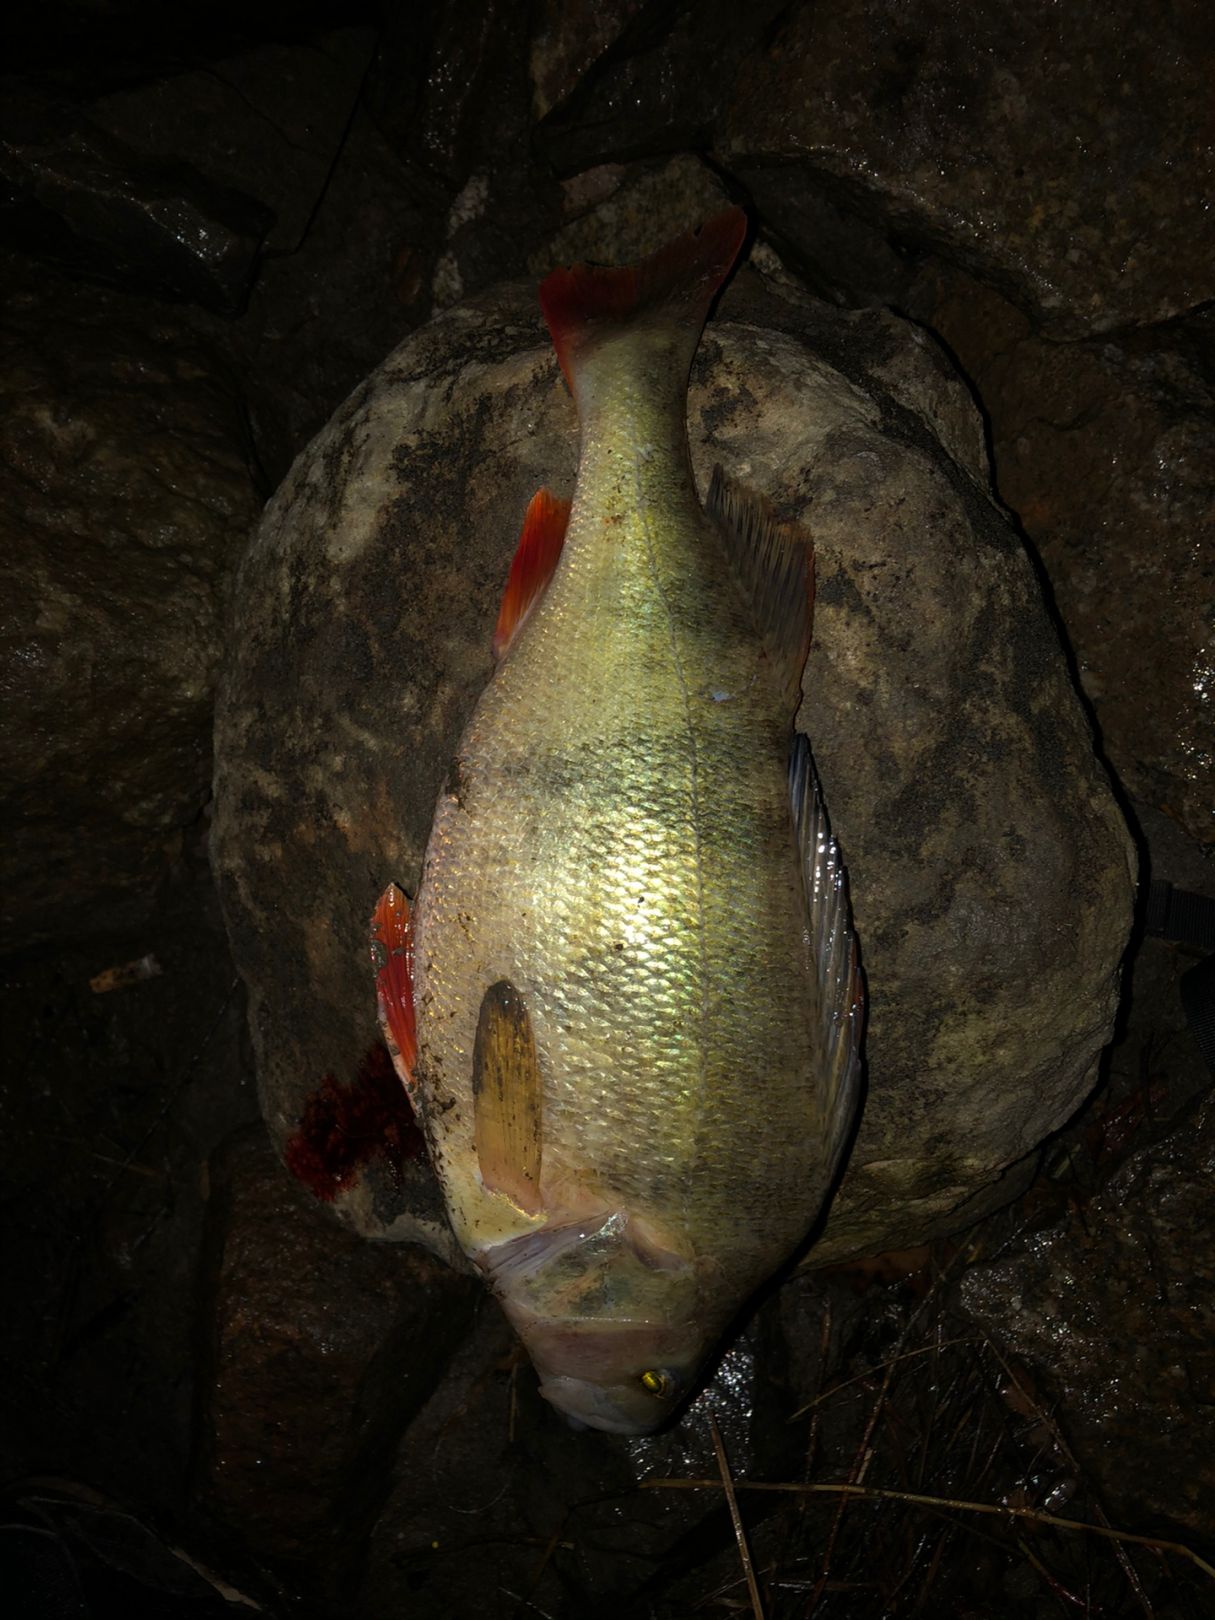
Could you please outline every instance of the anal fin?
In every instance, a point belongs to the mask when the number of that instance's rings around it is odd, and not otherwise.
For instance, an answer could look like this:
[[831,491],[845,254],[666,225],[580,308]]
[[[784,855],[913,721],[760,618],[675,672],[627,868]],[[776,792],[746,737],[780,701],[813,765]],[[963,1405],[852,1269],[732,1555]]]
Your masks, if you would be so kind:
[[542,1141],[542,1086],[536,1047],[528,1009],[519,991],[506,979],[491,984],[483,996],[476,1032],[473,1063],[474,1143],[482,1179],[488,1189],[500,1193],[528,1215],[541,1212],[540,1181]]
[[826,1133],[826,1165],[832,1176],[853,1125],[860,1096],[862,1034],[864,1018],[864,988],[849,903],[846,872],[836,840],[831,835],[807,737],[795,735],[789,766],[790,803],[796,837],[801,856],[807,906],[809,940],[817,983],[822,1090],[818,1103]]
[[389,884],[378,901],[371,921],[371,956],[376,978],[379,1018],[384,1039],[399,1076],[407,1089],[412,1091],[412,1072],[417,1056],[416,1028],[413,997],[413,941],[409,901],[396,884]]
[[536,603],[543,595],[559,562],[572,504],[542,488],[531,498],[504,592],[493,640],[494,656],[499,659],[505,655]]

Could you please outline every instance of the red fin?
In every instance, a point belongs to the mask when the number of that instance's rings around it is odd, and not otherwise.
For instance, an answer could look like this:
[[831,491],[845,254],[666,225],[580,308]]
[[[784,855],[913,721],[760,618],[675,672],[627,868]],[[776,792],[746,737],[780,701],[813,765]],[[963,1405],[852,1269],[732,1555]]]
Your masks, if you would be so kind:
[[561,365],[571,389],[579,349],[611,327],[626,325],[643,311],[659,313],[672,324],[692,327],[699,334],[713,298],[731,268],[747,233],[747,218],[742,209],[733,206],[707,220],[698,230],[685,233],[636,265],[612,268],[581,264],[553,271],[540,286],[539,299]]
[[505,654],[534,605],[544,593],[560,558],[572,503],[556,497],[543,487],[533,496],[526,512],[521,535],[505,588],[493,641],[494,656],[500,658]]
[[408,1090],[412,1087],[412,1070],[418,1054],[413,997],[413,938],[409,903],[403,892],[394,884],[390,884],[378,901],[371,923],[371,955],[376,977],[379,1017],[384,1038],[398,1074]]

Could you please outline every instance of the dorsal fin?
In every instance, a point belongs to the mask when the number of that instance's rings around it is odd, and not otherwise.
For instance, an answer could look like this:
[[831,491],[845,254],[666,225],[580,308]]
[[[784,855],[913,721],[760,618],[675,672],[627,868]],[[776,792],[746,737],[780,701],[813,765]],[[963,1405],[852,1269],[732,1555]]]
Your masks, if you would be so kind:
[[748,602],[783,694],[794,708],[800,696],[801,678],[811,644],[814,592],[814,547],[809,532],[799,524],[779,522],[764,498],[727,479],[718,465],[714,470],[706,508],[722,534],[737,579]]
[[378,901],[371,922],[371,956],[376,978],[379,1018],[384,1039],[400,1078],[408,1090],[412,1090],[412,1073],[417,1053],[416,1029],[413,999],[413,937],[409,901],[396,884],[389,884]]
[[571,502],[556,497],[544,487],[533,495],[525,515],[521,534],[504,591],[493,641],[493,649],[496,659],[504,656],[536,603],[544,593],[559,562],[571,509]]
[[528,1010],[517,988],[505,979],[488,986],[482,1001],[475,1038],[473,1062],[474,1142],[483,1183],[491,1190],[502,1194],[527,1214],[538,1214],[541,1208],[539,1191],[542,1141],[542,1088],[537,1053]]
[[809,938],[817,982],[823,1091],[818,1101],[826,1134],[828,1171],[833,1174],[853,1123],[859,1098],[861,1070],[860,1048],[864,1017],[864,989],[849,904],[846,873],[837,844],[830,831],[806,736],[796,734],[789,766],[791,812],[801,857],[807,902]]
[[552,271],[542,283],[539,292],[541,307],[571,392],[580,352],[615,329],[623,328],[644,314],[657,317],[665,325],[688,328],[696,341],[713,299],[730,270],[747,234],[747,217],[741,208],[731,207],[705,221],[699,228],[685,233],[635,265],[615,268],[582,263]]

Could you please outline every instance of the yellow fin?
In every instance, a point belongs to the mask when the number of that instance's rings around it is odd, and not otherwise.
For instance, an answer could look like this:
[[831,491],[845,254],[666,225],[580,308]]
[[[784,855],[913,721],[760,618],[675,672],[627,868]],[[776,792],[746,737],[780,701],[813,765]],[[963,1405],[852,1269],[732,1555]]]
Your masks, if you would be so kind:
[[489,1190],[502,1194],[526,1214],[538,1214],[541,1208],[539,1192],[542,1139],[542,1087],[534,1038],[527,1008],[518,990],[507,980],[497,981],[486,990],[481,1006],[476,1033],[473,1064],[474,1140],[482,1180]]

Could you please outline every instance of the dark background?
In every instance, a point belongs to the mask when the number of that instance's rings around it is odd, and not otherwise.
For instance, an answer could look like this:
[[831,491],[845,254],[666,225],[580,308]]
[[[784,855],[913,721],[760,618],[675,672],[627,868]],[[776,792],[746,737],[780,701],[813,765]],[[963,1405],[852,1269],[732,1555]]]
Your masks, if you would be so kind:
[[793,1280],[764,1301],[712,1390],[687,1447],[653,1455],[570,1435],[537,1402],[497,1313],[469,1284],[421,1253],[358,1243],[273,1160],[258,1119],[243,994],[228,955],[207,863],[211,718],[234,567],[262,503],[342,398],[430,313],[503,278],[534,275],[697,195],[745,203],[761,239],[814,294],[849,308],[893,307],[948,348],[973,390],[989,431],[995,488],[1022,526],[1090,710],[1098,745],[1152,875],[1212,896],[1213,48],[1205,6],[847,4],[59,4],[9,13],[0,27],[0,524],[3,946],[3,1458],[9,1525],[0,1535],[17,1612],[45,1615],[239,1612],[226,1582],[271,1613],[541,1615],[722,1613],[747,1601],[731,1530],[715,1497],[636,1488],[638,1474],[712,1472],[704,1413],[718,1410],[740,1476],[891,1489],[1015,1509],[1034,1518],[983,1517],[959,1507],[743,1495],[768,1612],[774,1615],[1209,1613],[1215,1587],[1186,1556],[1066,1531],[1041,1522],[1045,1513],[1211,1550],[1211,1083],[1176,991],[1198,949],[1146,935],[1141,920],[1117,1042],[1094,1102],[1055,1143],[1033,1189],[1013,1209],[932,1248]]

